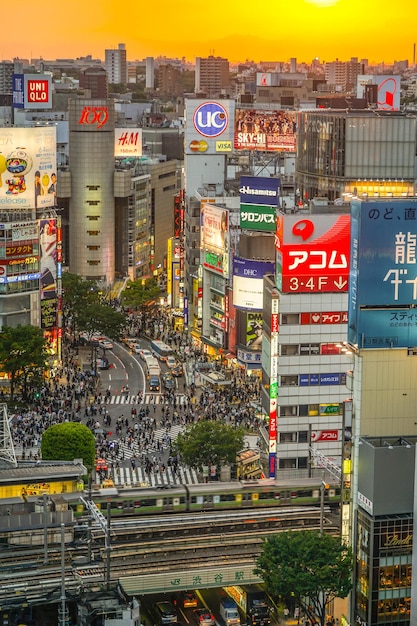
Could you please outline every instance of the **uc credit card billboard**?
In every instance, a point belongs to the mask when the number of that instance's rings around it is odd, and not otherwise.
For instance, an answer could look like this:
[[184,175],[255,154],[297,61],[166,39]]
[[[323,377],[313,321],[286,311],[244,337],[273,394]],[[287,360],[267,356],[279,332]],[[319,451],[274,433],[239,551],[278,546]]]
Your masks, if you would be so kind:
[[186,154],[204,155],[205,154],[215,154],[219,152],[230,152],[231,145],[233,140],[233,131],[235,102],[232,100],[225,100],[217,101],[213,100],[187,99],[185,107],[185,119],[184,150]]
[[348,336],[350,342],[364,348],[408,347],[417,345],[417,315],[415,307],[417,303],[417,199],[394,199],[369,201],[353,200],[351,204],[352,225]]
[[277,221],[276,246],[276,278],[277,288],[284,293],[304,293],[347,292],[348,286],[350,251],[350,215],[311,215],[304,217],[292,215],[279,215]]

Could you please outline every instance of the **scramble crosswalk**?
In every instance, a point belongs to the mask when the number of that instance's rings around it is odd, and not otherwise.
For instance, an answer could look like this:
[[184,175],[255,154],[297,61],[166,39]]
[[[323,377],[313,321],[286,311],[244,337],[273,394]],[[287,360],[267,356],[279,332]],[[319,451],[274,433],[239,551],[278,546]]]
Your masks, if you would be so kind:
[[[162,471],[160,465],[156,464],[157,470],[146,473],[144,469],[144,456],[160,458],[161,450],[149,448],[145,456],[140,448],[138,442],[134,440],[128,444],[121,439],[118,443],[118,458],[127,461],[135,460],[135,467],[130,466],[126,467],[113,468],[111,472],[111,477],[116,487],[156,487],[171,484],[197,484],[202,481],[196,470],[183,466],[179,465],[175,473],[171,470],[173,469],[167,465]],[[164,428],[160,428],[155,431],[155,441],[160,441],[165,452],[169,445],[184,429],[184,425],[176,424],[171,427],[168,431]],[[96,476],[96,484],[100,484],[100,477]]]
[[[127,488],[140,487],[156,487],[171,484],[175,485],[184,484],[197,484],[202,481],[195,470],[187,467],[178,467],[176,473],[173,473],[171,468],[167,467],[164,471],[158,470],[146,473],[143,467],[140,466],[133,469],[130,467],[121,467],[112,472],[111,477],[115,486]],[[101,482],[99,477],[96,477],[96,484],[100,484]]]
[[[109,402],[106,404],[115,405],[130,405],[135,404],[154,405],[152,404],[158,405],[169,404],[163,394],[154,394],[148,393],[141,396],[125,394],[120,394],[111,396]],[[179,394],[175,396],[177,406],[182,406],[187,404],[187,397],[183,394]]]

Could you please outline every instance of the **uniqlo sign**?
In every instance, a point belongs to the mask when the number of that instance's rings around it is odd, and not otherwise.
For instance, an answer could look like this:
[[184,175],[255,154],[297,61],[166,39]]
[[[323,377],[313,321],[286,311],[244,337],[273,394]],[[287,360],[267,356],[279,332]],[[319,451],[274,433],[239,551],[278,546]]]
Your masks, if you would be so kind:
[[24,107],[27,109],[52,109],[52,91],[51,76],[44,74],[24,74]]
[[348,282],[350,258],[350,215],[327,215],[311,215],[300,220],[300,216],[279,216],[276,237],[277,259],[277,284],[284,293],[346,292],[348,288]]

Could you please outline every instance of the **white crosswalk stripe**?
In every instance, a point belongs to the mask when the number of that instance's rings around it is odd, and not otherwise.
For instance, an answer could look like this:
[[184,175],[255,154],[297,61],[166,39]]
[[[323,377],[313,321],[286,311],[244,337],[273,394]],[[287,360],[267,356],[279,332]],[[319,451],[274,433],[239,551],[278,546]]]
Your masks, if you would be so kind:
[[[130,467],[121,467],[113,472],[112,479],[116,487],[157,487],[158,485],[175,484],[198,484],[200,481],[196,470],[187,467],[179,467],[175,475],[168,466],[164,471],[153,471],[149,474],[145,473],[144,468],[139,466],[134,469]],[[96,475],[96,484],[100,484],[100,478]]]
[[[150,405],[154,404],[157,405],[161,405],[167,402],[162,394],[152,394],[144,394],[143,398],[139,398],[135,395],[121,394],[111,396],[109,404],[112,405],[119,405],[126,404],[124,405],[141,404]],[[185,395],[181,394],[182,395],[176,395],[176,402],[177,406],[182,406],[187,403],[187,399]]]

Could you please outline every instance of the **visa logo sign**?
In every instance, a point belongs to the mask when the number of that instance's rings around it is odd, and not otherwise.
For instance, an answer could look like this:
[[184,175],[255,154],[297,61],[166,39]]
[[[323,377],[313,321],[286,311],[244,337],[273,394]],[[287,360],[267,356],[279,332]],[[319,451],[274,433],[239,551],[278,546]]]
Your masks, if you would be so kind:
[[216,141],[216,146],[215,148],[216,152],[232,152],[232,141]]

